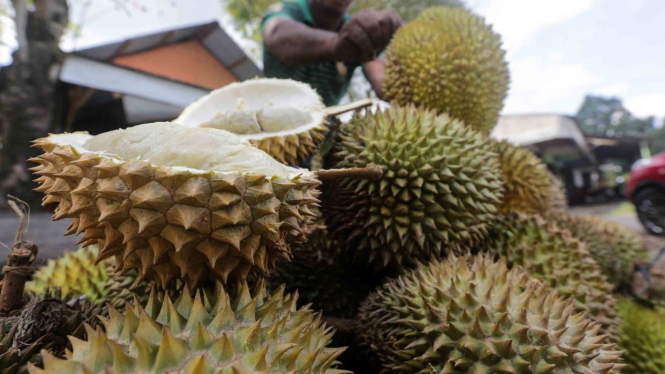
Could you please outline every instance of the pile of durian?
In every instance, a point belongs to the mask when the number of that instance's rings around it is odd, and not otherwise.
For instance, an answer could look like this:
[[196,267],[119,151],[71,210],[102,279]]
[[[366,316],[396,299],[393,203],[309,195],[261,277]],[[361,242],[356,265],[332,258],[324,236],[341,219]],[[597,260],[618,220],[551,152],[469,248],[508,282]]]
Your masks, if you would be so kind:
[[[433,7],[399,30],[387,50],[384,90],[392,105],[386,110],[357,109],[365,104],[326,109],[315,91],[303,83],[272,79],[257,79],[224,87],[193,103],[173,122],[146,124],[93,136],[83,133],[52,135],[34,142],[45,153],[31,160],[45,204],[57,204],[53,220],[72,219],[67,234],[80,235],[81,248],[36,269],[26,287],[30,300],[50,299],[68,311],[41,317],[66,319],[56,334],[43,335],[27,332],[30,313],[15,313],[0,325],[0,373],[91,374],[176,373],[198,374],[283,373],[596,374],[665,372],[665,312],[655,307],[657,300],[634,301],[629,292],[636,266],[649,260],[638,234],[596,218],[569,215],[561,183],[529,149],[490,139],[507,93],[509,76],[500,38],[482,18],[463,8]],[[339,112],[356,109],[353,118],[344,124],[333,117]],[[297,167],[311,158],[311,169]]]

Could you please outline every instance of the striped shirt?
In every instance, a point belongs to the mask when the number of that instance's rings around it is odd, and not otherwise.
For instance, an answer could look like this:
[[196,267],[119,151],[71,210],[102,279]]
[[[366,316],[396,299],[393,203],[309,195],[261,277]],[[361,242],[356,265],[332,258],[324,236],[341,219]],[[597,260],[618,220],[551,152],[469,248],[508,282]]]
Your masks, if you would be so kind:
[[[276,58],[266,47],[264,41],[263,52],[264,76],[271,78],[291,79],[309,84],[317,91],[327,106],[336,105],[347,91],[354,71],[360,65],[356,63],[332,62],[334,61],[322,62],[300,67],[291,67]],[[307,0],[286,0],[269,7],[262,20],[262,28],[271,19],[278,17],[285,17],[304,24],[312,28],[316,28]],[[342,25],[349,19],[347,14]]]

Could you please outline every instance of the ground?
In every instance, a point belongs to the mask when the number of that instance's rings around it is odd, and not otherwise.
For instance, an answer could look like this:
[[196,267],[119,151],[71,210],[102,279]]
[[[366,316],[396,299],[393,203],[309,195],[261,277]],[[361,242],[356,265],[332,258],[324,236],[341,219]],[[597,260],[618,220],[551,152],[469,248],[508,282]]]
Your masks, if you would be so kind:
[[[40,252],[37,264],[43,263],[49,258],[57,257],[65,250],[74,250],[79,237],[75,236],[63,236],[70,223],[69,218],[54,222],[51,219],[52,212],[32,212],[30,226],[26,237],[38,245]],[[618,222],[642,234],[646,244],[654,255],[665,246],[665,237],[658,237],[647,234],[640,224],[631,205],[625,202],[616,202],[606,204],[577,206],[571,208],[571,213],[578,214],[600,215],[606,219]],[[13,243],[18,223],[16,215],[11,210],[0,210],[0,242],[10,247]],[[3,254],[0,258],[0,264],[4,263],[5,257]]]

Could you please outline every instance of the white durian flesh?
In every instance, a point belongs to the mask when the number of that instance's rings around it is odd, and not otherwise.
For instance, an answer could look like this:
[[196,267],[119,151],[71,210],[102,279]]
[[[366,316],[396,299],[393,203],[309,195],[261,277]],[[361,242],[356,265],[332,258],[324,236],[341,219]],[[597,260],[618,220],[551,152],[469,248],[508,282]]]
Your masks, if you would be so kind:
[[115,156],[124,160],[136,159],[149,162],[156,166],[178,167],[204,171],[210,171],[224,173],[260,173],[268,176],[291,177],[304,171],[283,165],[261,150],[253,146],[247,141],[227,131],[209,128],[187,128],[178,124],[169,122],[157,122],[108,132],[95,136],[80,133],[56,135],[49,137],[52,142],[61,145],[73,145],[84,151]]

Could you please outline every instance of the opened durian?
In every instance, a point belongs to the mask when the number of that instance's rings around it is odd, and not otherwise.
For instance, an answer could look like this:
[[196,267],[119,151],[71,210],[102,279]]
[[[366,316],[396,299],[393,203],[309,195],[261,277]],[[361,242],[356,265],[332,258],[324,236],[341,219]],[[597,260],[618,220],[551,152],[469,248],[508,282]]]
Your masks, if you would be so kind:
[[341,140],[333,157],[336,161],[334,167],[341,168],[377,166],[383,170],[383,176],[379,181],[348,179],[339,179],[325,199],[325,217],[330,231],[348,253],[374,265],[378,269],[389,267],[400,269],[420,259],[428,259],[432,256],[443,256],[461,242],[475,242],[483,238],[488,228],[497,217],[497,209],[502,197],[501,169],[491,145],[483,135],[444,115],[436,115],[433,111],[417,109],[413,106],[401,107],[395,106],[385,111],[355,117],[341,128]]
[[147,281],[137,282],[137,274],[135,270],[129,270],[124,274],[115,274],[113,260],[107,260],[95,265],[99,252],[97,245],[91,245],[72,252],[66,252],[61,258],[49,259],[46,265],[37,269],[30,282],[26,283],[26,290],[33,293],[43,293],[47,288],[58,287],[62,290],[63,295],[72,292],[84,295],[93,302],[103,304],[108,303],[123,312],[126,302],[131,301],[135,296],[141,301],[147,301],[152,285]]
[[283,294],[283,287],[268,297],[260,282],[253,294],[244,283],[233,301],[221,288],[215,293],[203,295],[199,291],[193,300],[187,289],[176,302],[167,297],[162,302],[153,294],[146,305],[128,306],[124,316],[111,309],[110,318],[103,321],[106,330],[88,328],[88,341],[72,338],[73,350],[64,361],[44,352],[44,369],[30,368],[30,374],[55,374],[112,373],[116,374],[155,373],[207,374],[220,373],[341,373],[333,367],[343,349],[326,347],[334,332],[320,323],[321,317],[306,308],[296,308],[297,295]]
[[102,313],[101,307],[71,293],[61,296],[61,289],[48,289],[41,295],[33,296],[23,308],[20,313],[14,316],[0,318],[0,374],[28,374],[28,363],[41,365],[41,359],[40,350],[45,350],[58,357],[64,357],[65,350],[72,348],[67,336],[73,336],[79,338],[86,338],[85,324],[95,326],[99,324],[98,315]]
[[488,240],[481,247],[504,258],[510,266],[521,266],[535,278],[543,280],[563,296],[573,298],[575,310],[579,312],[586,311],[603,326],[603,331],[609,333],[614,340],[617,336],[618,321],[616,313],[616,300],[612,294],[613,288],[602,271],[600,266],[590,255],[586,244],[574,238],[568,230],[562,229],[553,222],[547,221],[540,216],[513,213],[506,215],[494,226]]
[[516,211],[528,213],[543,213],[549,210],[549,197],[552,191],[552,186],[546,165],[535,155],[526,148],[512,145],[506,141],[493,142],[495,151],[499,156],[504,182],[504,193],[500,210],[505,213]]
[[639,304],[635,300],[625,299],[620,301],[618,306],[619,314],[622,320],[619,346],[625,351],[624,356],[627,366],[622,372],[628,374],[660,374],[665,373],[665,310],[661,307],[651,307]]
[[619,373],[621,352],[600,333],[600,324],[592,320],[584,313],[576,313],[573,301],[563,298],[545,284],[530,277],[529,272],[516,265],[509,271],[503,258],[496,263],[489,255],[457,257],[453,256],[444,261],[432,261],[387,283],[363,302],[357,323],[360,345],[377,358],[385,373],[492,374],[496,373],[527,374],[539,373],[574,374],[580,373],[595,374]]
[[233,133],[250,142],[267,153],[280,162],[290,165],[296,165],[308,158],[324,139],[327,132],[326,117],[369,105],[369,100],[350,105],[326,108],[320,96],[307,84],[291,80],[260,78],[232,84],[216,90],[189,105],[174,122],[190,127],[222,129]]
[[630,288],[634,278],[634,267],[636,263],[648,262],[649,254],[638,234],[632,230],[616,222],[608,221],[596,216],[583,216],[564,214],[551,216],[560,226],[569,230],[574,237],[588,244],[589,252],[592,258],[600,264],[602,270],[610,282],[616,286],[626,286]]
[[314,219],[312,211],[319,201],[313,196],[319,183],[311,172],[285,166],[242,139],[226,131],[209,128],[187,128],[174,123],[152,123],[93,136],[83,133],[52,135],[34,142],[47,153],[31,160],[41,164],[34,169],[41,185],[36,190],[46,193],[44,203],[59,202],[54,219],[74,218],[67,234],[83,234],[84,245],[98,244],[100,249],[98,261],[115,256],[118,272],[136,268],[140,280],[151,275],[164,288],[177,277],[191,288],[206,280],[243,279],[254,273],[267,274],[278,257],[289,255],[289,243],[305,241],[304,228]]
[[443,7],[434,7],[426,10],[416,19],[399,29],[393,38],[387,50],[383,89],[386,96],[390,101],[403,105],[411,103],[436,110],[440,113],[448,113],[451,117],[461,120],[467,125],[488,135],[496,124],[506,96],[509,82],[509,74],[500,38],[482,18],[463,8]]

